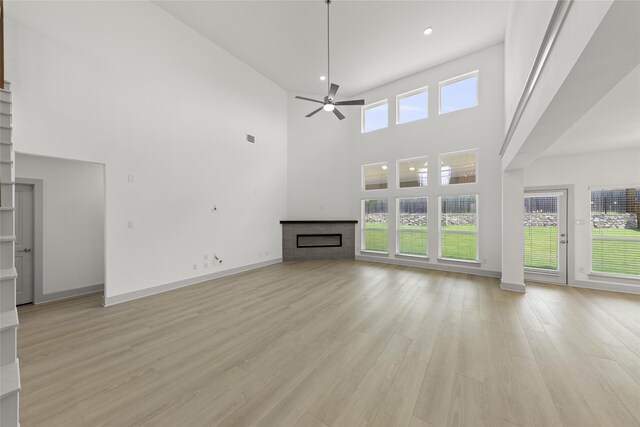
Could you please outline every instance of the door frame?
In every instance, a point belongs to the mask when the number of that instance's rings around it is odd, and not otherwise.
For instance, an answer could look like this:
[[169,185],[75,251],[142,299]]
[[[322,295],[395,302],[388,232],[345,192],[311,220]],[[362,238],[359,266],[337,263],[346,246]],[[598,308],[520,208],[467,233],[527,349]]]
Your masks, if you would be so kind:
[[33,229],[34,248],[33,261],[33,304],[41,303],[43,299],[43,188],[44,184],[42,179],[19,178],[17,176],[15,179],[16,184],[20,184],[33,186],[33,222],[34,220]]
[[566,262],[567,282],[566,284],[554,283],[554,285],[565,286],[571,286],[575,281],[574,253],[575,251],[574,241],[575,229],[575,206],[574,195],[575,193],[573,184],[569,184],[565,185],[533,186],[525,187],[523,193],[530,192],[556,192],[563,189],[567,193],[566,208],[567,247]]

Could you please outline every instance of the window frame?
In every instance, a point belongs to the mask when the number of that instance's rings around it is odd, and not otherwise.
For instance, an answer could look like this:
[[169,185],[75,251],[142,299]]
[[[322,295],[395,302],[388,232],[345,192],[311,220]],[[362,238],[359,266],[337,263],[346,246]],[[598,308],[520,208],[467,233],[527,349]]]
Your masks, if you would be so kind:
[[[372,133],[380,130],[389,128],[389,115],[388,98],[386,98],[381,100],[361,107],[361,134]],[[375,108],[385,104],[387,104],[387,122],[386,126],[381,128],[368,131],[365,131],[365,113],[367,110]]]
[[[479,213],[480,209],[479,202],[479,194],[458,194],[438,195],[438,260],[441,261],[466,263],[467,264],[480,264],[480,217]],[[476,206],[476,228],[475,232],[466,232],[462,231],[456,232],[449,231],[444,233],[459,234],[475,234],[476,240],[475,260],[471,260],[454,258],[443,257],[442,254],[442,199],[446,197],[469,197],[474,195]]]
[[[429,156],[424,154],[423,156],[419,156],[407,158],[397,159],[396,162],[396,189],[402,191],[411,190],[418,191],[422,191],[417,189],[427,189],[429,186],[429,175],[428,171],[430,167]],[[423,186],[405,187],[401,187],[401,183],[400,179],[401,179],[400,163],[414,160],[418,159],[426,159],[427,166],[427,185]]]
[[[587,207],[589,212],[588,227],[589,253],[589,270],[588,277],[593,278],[606,278],[625,279],[634,282],[640,280],[640,274],[636,275],[619,273],[615,273],[596,271],[593,270],[593,240],[616,241],[638,241],[638,238],[626,238],[622,237],[616,238],[600,238],[594,239],[592,232],[592,221],[591,200],[593,191],[619,190],[629,188],[640,188],[640,183],[636,184],[620,185],[592,186],[588,187]],[[640,217],[636,220],[640,221]]]
[[[406,92],[396,95],[396,125],[401,125],[420,121],[425,120],[429,118],[429,86],[425,84],[425,86]],[[417,94],[423,92],[427,94],[426,117],[405,122],[400,122],[400,100],[407,97]]]
[[[389,255],[389,197],[379,197],[377,198],[362,198],[360,202],[361,206],[360,213],[360,221],[361,225],[360,232],[360,252],[368,254]],[[386,247],[386,251],[378,251],[370,249],[365,249],[366,233],[365,210],[365,202],[369,200],[386,200],[387,204],[387,229],[386,227],[387,234]]]
[[[426,195],[419,195],[421,196],[396,197],[396,232],[395,230],[396,237],[396,256],[407,257],[412,257],[427,260],[429,259],[429,197]],[[427,223],[425,235],[426,243],[425,242],[426,250],[426,254],[422,255],[404,253],[400,252],[401,237],[400,216],[400,200],[405,200],[407,199],[426,199],[427,207],[426,217],[427,219]]]
[[[479,69],[478,69],[444,80],[438,83],[438,111],[439,115],[443,115],[456,112],[465,110],[475,108],[479,106],[480,78],[479,73]],[[450,111],[444,112],[442,110],[442,88],[450,84],[455,83],[469,78],[473,76],[477,76],[476,93],[476,101],[475,105],[462,108]]]
[[[438,153],[438,185],[444,187],[454,187],[466,185],[474,185],[479,183],[479,148],[474,148],[472,149],[468,149],[450,152],[442,153]],[[442,156],[447,155],[465,153],[472,152],[472,151],[476,153],[475,160],[475,181],[473,182],[458,183],[452,184],[442,184]]]
[[[361,165],[361,191],[365,192],[378,191],[386,191],[390,189],[389,180],[389,161],[383,161],[381,162],[372,163],[368,164]],[[387,165],[387,187],[378,189],[366,189],[366,182],[365,167],[377,166],[379,165]]]

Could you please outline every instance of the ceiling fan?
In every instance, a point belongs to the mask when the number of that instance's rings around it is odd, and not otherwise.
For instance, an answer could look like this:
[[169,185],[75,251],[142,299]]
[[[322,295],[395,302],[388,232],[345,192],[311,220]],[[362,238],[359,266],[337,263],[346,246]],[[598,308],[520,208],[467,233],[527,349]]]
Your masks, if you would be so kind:
[[310,117],[322,110],[334,113],[339,120],[343,120],[345,117],[335,106],[364,105],[365,101],[363,99],[355,100],[340,101],[336,102],[335,98],[339,85],[330,82],[330,34],[329,30],[330,16],[329,11],[331,0],[325,0],[327,7],[327,78],[328,92],[323,101],[300,96],[296,96],[295,98],[322,104],[322,106],[305,116]]

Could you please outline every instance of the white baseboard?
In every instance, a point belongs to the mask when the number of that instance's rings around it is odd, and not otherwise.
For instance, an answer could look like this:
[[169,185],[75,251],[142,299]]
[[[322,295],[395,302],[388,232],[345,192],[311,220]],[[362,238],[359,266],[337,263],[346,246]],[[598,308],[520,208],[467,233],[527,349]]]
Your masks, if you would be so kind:
[[517,292],[524,293],[526,292],[526,288],[524,284],[515,284],[501,281],[500,286],[501,289],[511,291]]
[[282,258],[275,259],[239,267],[182,280],[170,283],[155,286],[148,288],[104,298],[103,305],[106,307],[133,300],[165,292],[215,279],[267,266],[280,263],[282,262]]
[[434,270],[445,271],[457,273],[462,273],[490,277],[499,278],[502,273],[494,271],[469,268],[456,265],[451,265],[437,264],[421,261],[416,261],[408,259],[393,258],[389,258],[385,256],[367,255],[356,255],[356,260],[398,265]]
[[34,300],[34,304],[38,305],[39,304],[62,300],[71,298],[92,293],[101,292],[104,290],[104,284],[98,284],[80,288],[67,290],[45,294]]
[[640,294],[640,286],[635,285],[618,283],[600,282],[583,281],[579,280],[574,280],[569,286],[598,290],[609,291],[625,293],[634,294]]

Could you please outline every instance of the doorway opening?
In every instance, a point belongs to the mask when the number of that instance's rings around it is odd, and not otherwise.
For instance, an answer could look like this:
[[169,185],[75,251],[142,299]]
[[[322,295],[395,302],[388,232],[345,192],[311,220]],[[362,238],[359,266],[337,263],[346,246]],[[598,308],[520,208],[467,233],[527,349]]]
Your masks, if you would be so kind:
[[105,164],[20,153],[15,153],[15,232],[16,236],[15,261],[17,274],[16,289],[16,305],[43,303],[90,293],[104,292],[105,280]]

